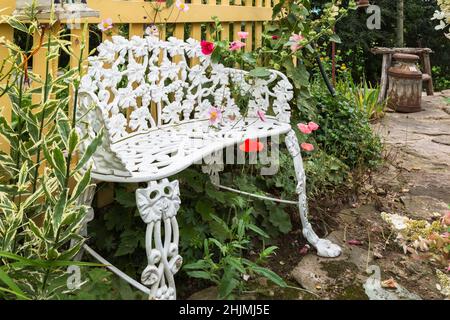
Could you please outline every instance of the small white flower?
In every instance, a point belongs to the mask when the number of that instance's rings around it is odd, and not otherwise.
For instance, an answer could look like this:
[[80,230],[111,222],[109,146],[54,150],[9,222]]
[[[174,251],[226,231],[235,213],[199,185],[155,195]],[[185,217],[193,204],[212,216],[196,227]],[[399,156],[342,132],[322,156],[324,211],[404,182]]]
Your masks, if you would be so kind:
[[432,20],[441,20],[445,18],[445,16],[444,12],[441,12],[437,10],[434,13],[432,18],[430,19]]

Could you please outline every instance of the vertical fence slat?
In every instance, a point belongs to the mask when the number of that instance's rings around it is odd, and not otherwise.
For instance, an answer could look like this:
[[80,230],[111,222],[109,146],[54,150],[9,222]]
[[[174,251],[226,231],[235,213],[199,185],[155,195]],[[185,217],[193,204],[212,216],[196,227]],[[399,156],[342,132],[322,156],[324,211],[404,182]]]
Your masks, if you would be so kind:
[[129,25],[129,36],[130,40],[133,36],[137,36],[142,37],[144,34],[144,24],[137,23],[133,23]]
[[[11,122],[11,113],[12,115],[11,107],[11,103],[7,94],[4,94],[0,99],[0,110],[1,114],[5,117],[8,122]],[[8,25],[4,24],[0,24],[0,35],[4,37],[8,41],[13,41],[13,37],[14,33],[12,28]],[[8,50],[2,46],[0,46],[0,63],[6,60],[9,55]],[[0,139],[0,151],[9,152],[10,147],[9,144],[5,142],[1,136]],[[7,64],[4,71],[9,70],[9,66]],[[0,83],[1,85],[5,83]]]
[[175,37],[179,39],[184,40],[184,24],[182,23],[178,23],[175,25],[174,36]]
[[[70,68],[78,68],[80,56],[83,61],[82,64],[83,68],[87,67],[87,59],[89,52],[89,32],[85,35],[83,32],[83,27],[75,29],[71,29],[71,47],[73,54],[70,58]],[[73,111],[73,91],[70,92],[71,98],[70,100],[69,111],[71,115]],[[85,47],[81,53],[82,49],[83,40]],[[87,37],[84,40],[83,37]]]
[[257,48],[261,47],[262,43],[262,37],[263,23],[261,22],[256,22],[255,25],[255,48]]
[[239,40],[238,32],[242,31],[242,22],[238,21],[240,22],[234,22],[233,25],[234,30],[233,31],[233,41],[238,40]]
[[222,40],[230,40],[230,23],[226,22],[227,23],[222,23],[222,29],[223,29],[221,33],[220,38]]
[[[46,45],[48,38],[48,31],[44,31],[46,32],[41,43],[41,35],[38,31],[34,36],[33,41],[33,51],[40,46],[41,47],[36,53],[33,57],[32,70],[34,74],[40,77],[42,83],[35,81],[32,82],[32,87],[35,88],[42,86],[44,82],[46,69],[46,58],[47,50]],[[37,93],[32,95],[32,100],[33,104],[39,104],[42,98],[40,94]]]
[[253,43],[253,30],[252,26],[253,26],[252,22],[247,21],[245,24],[245,32],[248,32],[248,36],[246,40],[246,44],[245,51],[248,52],[252,51]]

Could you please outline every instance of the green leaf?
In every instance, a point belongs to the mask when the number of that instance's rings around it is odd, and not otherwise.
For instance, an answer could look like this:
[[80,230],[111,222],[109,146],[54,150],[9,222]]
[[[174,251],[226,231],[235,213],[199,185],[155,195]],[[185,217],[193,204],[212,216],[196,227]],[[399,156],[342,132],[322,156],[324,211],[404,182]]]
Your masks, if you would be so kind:
[[75,150],[78,145],[79,141],[79,136],[75,129],[72,129],[69,135],[69,142],[68,144],[69,154],[72,154]]
[[226,298],[230,295],[232,294],[233,290],[234,290],[238,287],[239,283],[239,281],[235,278],[239,276],[238,275],[234,268],[230,267],[227,267],[224,272],[224,274],[220,282],[218,289],[220,298]]
[[260,254],[261,257],[267,257],[271,255],[273,254],[271,253],[274,253],[277,248],[278,250],[278,247],[276,246],[271,246],[263,250]]
[[70,201],[76,201],[86,189],[88,187],[91,180],[91,168],[84,173],[84,174],[82,178],[77,184],[72,194]]
[[287,74],[294,84],[294,86],[298,89],[309,86],[309,74],[304,64],[299,61],[299,62],[296,67],[291,60],[293,59],[288,59],[283,64],[286,69]]
[[237,270],[241,273],[243,274],[246,272],[244,267],[240,258],[237,258],[235,257],[230,256],[225,260],[227,264],[228,264]]
[[119,246],[117,250],[114,255],[116,257],[127,255],[133,253],[138,248],[140,239],[141,238],[137,237],[136,231],[130,230],[126,230],[121,234]]
[[195,262],[189,264],[183,265],[183,269],[188,270],[204,269],[208,267],[209,265],[207,261],[203,260],[199,260]]
[[57,118],[56,122],[58,131],[63,141],[66,146],[68,145],[69,135],[71,131],[68,118],[67,117],[64,112],[60,109],[59,109],[57,114]]
[[52,223],[54,228],[54,232],[57,232],[60,226],[67,202],[67,189],[63,189],[65,190],[60,195],[54,209]]
[[273,271],[266,268],[255,265],[251,267],[253,271],[271,281],[277,285],[281,287],[287,287],[287,285],[285,281],[278,275],[274,272]]
[[0,267],[0,280],[8,286],[11,289],[7,291],[14,294],[17,296],[22,299],[28,299],[25,294],[14,281],[12,278],[10,278]]
[[29,31],[26,25],[20,21],[13,17],[8,17],[7,22],[11,27],[24,33],[28,34],[29,32]]
[[212,280],[212,277],[208,272],[204,271],[187,271],[187,273],[190,277],[204,279],[208,280]]
[[28,267],[30,266],[43,268],[56,267],[68,266],[72,265],[83,266],[98,267],[102,267],[105,265],[96,263],[84,262],[69,260],[70,261],[59,260],[53,261],[37,259],[28,259],[12,253],[4,251],[0,251],[0,257],[1,257],[18,261],[19,262],[14,263],[14,266],[19,267]]
[[255,225],[251,224],[249,224],[248,223],[247,228],[253,231],[259,235],[265,238],[269,238],[269,235],[260,228]]
[[57,147],[55,147],[53,151],[53,162],[55,166],[54,167],[61,175],[65,177],[66,173],[66,160],[62,151],[62,150]]
[[262,67],[258,67],[248,72],[251,77],[259,78],[263,78],[268,77],[271,75],[271,71],[269,69]]
[[208,199],[203,198],[199,200],[198,200],[196,204],[195,209],[201,216],[204,221],[211,221],[212,219],[211,214],[215,214],[214,204]]
[[82,169],[87,163],[95,152],[98,146],[101,145],[103,137],[103,128],[92,141],[86,149],[82,157],[79,161],[74,171],[78,171]]
[[340,37],[336,34],[334,34],[330,36],[330,41],[334,42],[339,44],[342,43]]
[[134,192],[131,192],[125,188],[115,188],[115,200],[121,205],[126,208],[135,208],[136,206],[136,197]]

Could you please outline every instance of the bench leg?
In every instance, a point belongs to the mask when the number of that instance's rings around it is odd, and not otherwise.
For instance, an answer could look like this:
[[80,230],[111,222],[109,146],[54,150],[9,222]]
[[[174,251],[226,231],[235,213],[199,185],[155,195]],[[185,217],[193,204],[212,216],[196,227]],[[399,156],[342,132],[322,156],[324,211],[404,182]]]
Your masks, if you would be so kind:
[[317,236],[308,220],[308,208],[306,192],[306,176],[304,170],[300,147],[295,133],[292,129],[287,135],[285,141],[287,147],[293,159],[296,174],[298,182],[297,188],[297,192],[299,196],[299,208],[302,227],[302,232],[304,236],[313,247],[317,249],[317,254],[322,257],[338,257],[341,253],[341,248],[337,245],[326,239],[322,239]]
[[178,181],[169,182],[168,178],[157,182],[153,181],[148,183],[148,187],[144,189],[138,189],[136,192],[136,199],[138,208],[142,219],[147,224],[145,241],[148,264],[141,276],[141,282],[150,288],[150,295],[149,299],[164,300],[172,300],[176,299],[176,290],[174,276],[178,271],[182,264],[182,257],[178,254],[179,236],[179,231],[176,217],[181,201],[179,195],[179,186]]

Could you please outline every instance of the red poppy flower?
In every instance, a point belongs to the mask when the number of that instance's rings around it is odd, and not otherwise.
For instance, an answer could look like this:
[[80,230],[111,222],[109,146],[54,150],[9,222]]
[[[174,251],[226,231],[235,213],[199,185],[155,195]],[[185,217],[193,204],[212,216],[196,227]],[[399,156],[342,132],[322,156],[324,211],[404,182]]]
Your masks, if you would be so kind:
[[243,144],[240,145],[239,148],[242,151],[248,153],[255,152],[259,152],[263,150],[264,148],[264,144],[258,140],[246,139]]
[[200,44],[201,46],[201,50],[204,55],[210,55],[214,50],[214,44],[211,42],[206,41],[202,40]]

